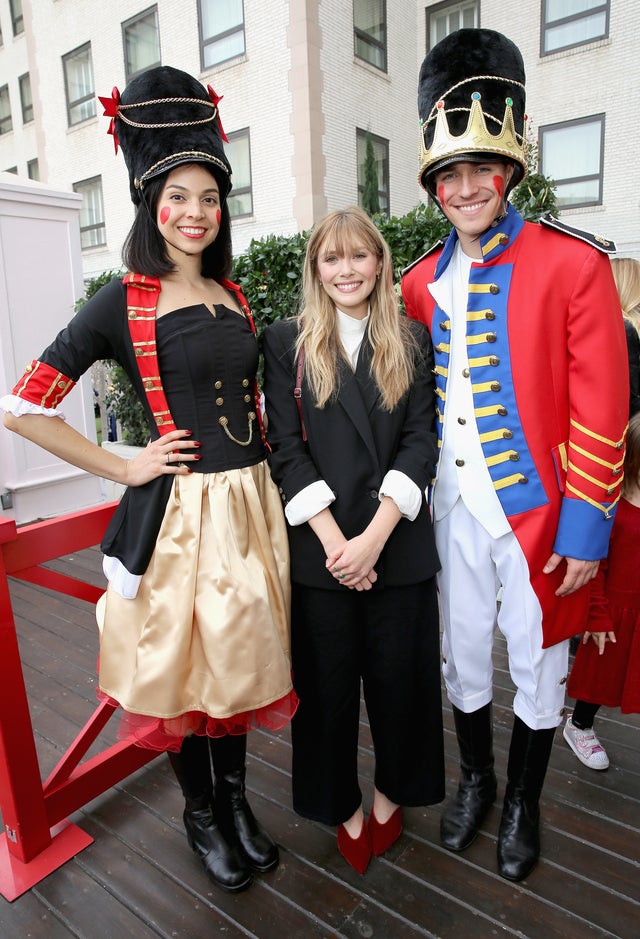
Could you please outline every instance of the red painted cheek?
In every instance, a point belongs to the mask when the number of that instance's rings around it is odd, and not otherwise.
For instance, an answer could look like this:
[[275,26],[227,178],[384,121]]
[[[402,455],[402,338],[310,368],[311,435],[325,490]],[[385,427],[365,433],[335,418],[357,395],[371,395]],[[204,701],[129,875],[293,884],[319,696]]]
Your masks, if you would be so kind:
[[171,213],[171,208],[168,206],[164,206],[161,210],[159,215],[161,224],[165,224],[169,218]]
[[437,188],[437,193],[440,204],[442,205],[444,204],[444,200],[445,188],[443,184],[440,184]]
[[501,199],[503,197],[504,189],[504,180],[499,176],[494,176],[493,180],[494,187]]
[[218,226],[220,225],[221,221],[221,209],[217,209],[216,214],[216,222]]

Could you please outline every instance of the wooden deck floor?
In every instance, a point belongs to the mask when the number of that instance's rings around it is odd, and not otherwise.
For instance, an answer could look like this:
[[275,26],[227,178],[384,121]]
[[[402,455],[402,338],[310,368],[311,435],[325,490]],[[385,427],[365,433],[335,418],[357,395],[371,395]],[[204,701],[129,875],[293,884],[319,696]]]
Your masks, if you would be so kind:
[[[73,815],[73,820],[96,841],[12,904],[0,897],[0,938],[5,939],[43,939],[141,937],[299,939],[318,937],[389,939],[515,936],[536,939],[603,937],[634,939],[640,935],[640,717],[603,710],[597,728],[612,761],[609,771],[597,774],[578,763],[558,731],[543,796],[543,858],[528,880],[517,886],[505,881],[496,873],[495,850],[500,805],[494,806],[476,843],[460,857],[440,849],[438,835],[440,807],[406,810],[404,833],[385,858],[373,860],[364,878],[352,871],[336,851],[334,831],[298,818],[290,808],[290,734],[253,733],[249,745],[248,785],[254,810],[281,845],[281,864],[274,873],[257,877],[250,891],[231,897],[212,887],[188,847],[181,825],[181,796],[164,755]],[[97,640],[92,610],[84,603],[14,581],[12,596],[42,776],[46,777],[94,707]],[[512,690],[501,639],[495,653],[497,691],[495,700],[497,768],[501,799],[510,731]],[[98,551],[93,549],[56,561],[57,569],[100,583]],[[372,791],[372,751],[366,716],[362,714],[360,758],[367,803]],[[451,712],[445,700],[448,792],[453,792],[457,778],[457,752]],[[100,742],[112,742],[113,729],[108,727]]]

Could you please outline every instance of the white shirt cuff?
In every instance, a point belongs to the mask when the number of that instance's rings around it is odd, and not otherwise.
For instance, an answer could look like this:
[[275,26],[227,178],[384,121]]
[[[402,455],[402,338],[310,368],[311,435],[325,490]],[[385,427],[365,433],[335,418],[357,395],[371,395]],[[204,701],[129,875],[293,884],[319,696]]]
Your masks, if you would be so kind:
[[13,394],[8,394],[0,398],[0,410],[4,411],[18,417],[24,414],[41,414],[47,416],[55,416],[65,419],[64,412],[56,408],[45,408]]
[[396,470],[391,470],[386,473],[379,490],[379,499],[387,496],[393,499],[402,515],[404,517],[411,521],[415,520],[420,510],[422,503],[422,493],[419,487],[403,472]]
[[323,480],[318,480],[298,492],[285,506],[285,516],[291,526],[296,526],[307,522],[313,517],[326,508],[336,499],[333,492]]

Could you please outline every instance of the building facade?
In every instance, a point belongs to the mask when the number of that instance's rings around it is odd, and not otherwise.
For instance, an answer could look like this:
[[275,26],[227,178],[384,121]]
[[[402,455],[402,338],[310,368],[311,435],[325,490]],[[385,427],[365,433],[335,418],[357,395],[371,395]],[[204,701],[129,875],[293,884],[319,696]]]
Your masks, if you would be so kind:
[[558,181],[559,205],[568,224],[600,232],[617,241],[619,253],[640,257],[637,195],[626,193],[624,155],[636,153],[640,128],[628,119],[640,94],[640,68],[633,38],[638,32],[633,0],[523,0],[517,4],[486,0],[431,3],[427,0],[156,0],[0,0],[0,168],[82,195],[81,238],[85,279],[120,266],[120,249],[133,218],[123,157],[115,155],[97,95],[106,96],[143,70],[161,63],[185,69],[224,96],[220,109],[234,173],[231,201],[235,250],[240,253],[253,238],[305,230],[325,211],[358,201],[363,189],[367,139],[374,147],[381,210],[401,216],[425,197],[417,182],[419,146],[416,95],[418,67],[431,44],[458,26],[482,26],[502,30],[519,45],[525,59],[531,132],[539,146],[543,172]]

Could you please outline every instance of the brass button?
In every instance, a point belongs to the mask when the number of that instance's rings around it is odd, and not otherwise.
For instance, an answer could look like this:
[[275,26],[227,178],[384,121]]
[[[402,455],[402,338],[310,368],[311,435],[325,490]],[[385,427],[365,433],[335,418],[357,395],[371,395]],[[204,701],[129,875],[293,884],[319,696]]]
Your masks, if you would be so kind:
[[509,241],[509,236],[505,233],[504,233],[499,236],[499,242],[502,246],[503,245],[507,244]]
[[58,388],[63,389],[65,386],[65,382],[61,380],[57,384]]
[[224,398],[222,397],[217,397],[215,402],[217,406],[222,406],[224,402]]
[[160,425],[164,424],[164,419],[162,416],[158,416],[156,420],[156,422],[159,426]]
[[372,499],[378,499],[378,492],[375,490],[371,490],[369,494]]
[[614,468],[613,470],[613,474],[616,475],[620,475],[622,471],[621,468]]
[[445,331],[447,331],[449,327],[448,326],[446,321],[441,321],[439,324],[440,328]]
[[485,334],[485,338],[487,342],[492,343],[496,342],[497,338],[496,333],[492,332]]
[[457,420],[460,425],[465,425],[466,423],[466,419],[462,417],[459,417]]
[[529,480],[528,479],[527,477],[523,476],[517,481],[522,484],[527,484]]
[[137,314],[136,311],[132,310],[130,310],[128,314],[128,318],[132,320],[136,319],[137,318]]
[[245,403],[250,403],[251,401],[252,400],[250,395],[248,394],[246,395],[245,395],[243,399]]
[[464,368],[462,371],[462,376],[466,378],[468,378],[470,375],[470,371],[468,368]]
[[495,366],[499,365],[499,357],[495,356],[490,356],[489,359],[489,363],[491,366]]
[[455,464],[457,465],[455,466],[461,467],[465,465],[465,461],[461,459],[456,459]]
[[496,284],[492,284],[489,286],[489,290],[491,294],[497,294],[501,291],[500,290],[499,286]]
[[565,709],[564,707],[560,709],[559,714],[562,718],[566,712],[566,707]]
[[566,676],[565,676],[560,680],[559,684],[562,685],[564,685],[565,684],[567,680]]
[[244,387],[248,387],[249,385],[249,381],[246,377],[244,380],[243,378],[242,385]]
[[33,369],[32,365],[30,363],[25,369],[25,373],[30,373]]
[[444,351],[443,349],[440,345],[436,345],[434,348],[434,351],[438,353],[442,353]]
[[498,382],[492,382],[490,386],[491,390],[495,392],[497,392],[501,390],[501,384]]
[[509,459],[513,462],[519,461],[520,457],[518,453],[514,452],[509,455]]
[[512,439],[513,437],[513,433],[509,430],[504,430],[502,435],[504,439]]
[[135,351],[135,355],[138,356],[138,357],[143,355],[143,350],[140,348],[136,348]]
[[152,390],[153,388],[153,381],[150,379],[146,379],[144,385],[145,389],[148,390]]
[[485,312],[485,318],[490,321],[491,321],[495,320],[495,313],[491,310],[489,310]]
[[497,411],[498,415],[502,416],[506,416],[508,412],[506,408],[502,406],[500,406]]
[[215,389],[218,390],[222,388],[222,381],[218,380],[214,383],[214,385]]

